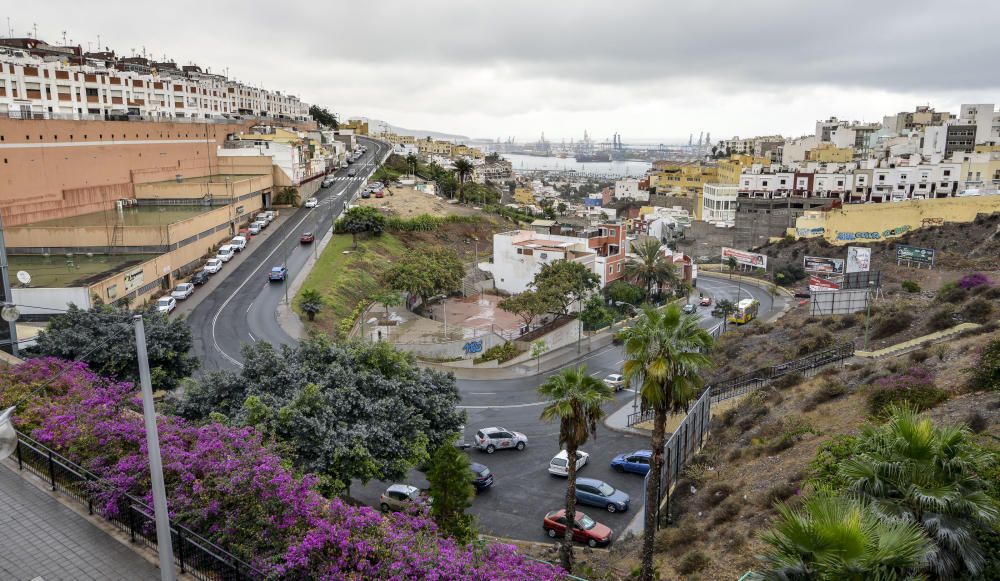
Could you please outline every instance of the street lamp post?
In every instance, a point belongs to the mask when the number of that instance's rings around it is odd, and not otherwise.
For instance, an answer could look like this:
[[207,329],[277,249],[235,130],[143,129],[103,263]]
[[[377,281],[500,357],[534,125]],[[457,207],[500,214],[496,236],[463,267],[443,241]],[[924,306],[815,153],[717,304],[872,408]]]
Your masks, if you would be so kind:
[[865,326],[864,345],[863,350],[867,351],[868,349],[870,322],[870,308],[872,300],[872,289],[874,285],[874,281],[869,281],[869,286],[868,291],[866,294],[866,309]]

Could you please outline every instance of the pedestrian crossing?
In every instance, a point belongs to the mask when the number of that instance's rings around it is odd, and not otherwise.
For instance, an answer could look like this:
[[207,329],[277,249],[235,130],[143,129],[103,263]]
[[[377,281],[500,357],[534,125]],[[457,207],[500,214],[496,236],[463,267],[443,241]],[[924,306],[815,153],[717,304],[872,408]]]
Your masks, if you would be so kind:
[[358,182],[367,178],[360,176],[355,176],[351,177],[345,176],[339,176],[337,177],[333,177],[334,181],[349,182]]

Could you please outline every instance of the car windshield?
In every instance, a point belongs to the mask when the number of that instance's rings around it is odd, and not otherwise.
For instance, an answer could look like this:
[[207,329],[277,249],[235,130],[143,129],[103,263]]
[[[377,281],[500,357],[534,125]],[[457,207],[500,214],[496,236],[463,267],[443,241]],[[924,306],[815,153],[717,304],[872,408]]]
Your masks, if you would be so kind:
[[606,497],[610,496],[615,493],[616,489],[608,484],[603,482],[596,487],[601,495]]
[[551,462],[552,465],[564,467],[568,464],[566,459],[558,458],[554,458]]
[[488,467],[484,467],[482,470],[477,473],[479,477],[484,478],[490,475],[490,471]]
[[159,298],[157,302],[159,305],[164,306],[169,305],[170,301],[170,299],[166,298]]
[[273,273],[280,273],[282,269],[279,267],[275,267],[271,269]]
[[577,523],[580,528],[584,530],[590,530],[597,524],[593,519],[586,515],[581,514],[577,520]]

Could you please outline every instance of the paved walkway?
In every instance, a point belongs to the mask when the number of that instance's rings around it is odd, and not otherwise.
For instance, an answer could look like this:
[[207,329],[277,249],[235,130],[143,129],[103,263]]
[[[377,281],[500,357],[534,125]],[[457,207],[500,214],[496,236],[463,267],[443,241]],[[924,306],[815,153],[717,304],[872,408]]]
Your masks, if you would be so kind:
[[156,567],[87,520],[24,479],[8,466],[0,464],[0,579],[21,581],[92,580],[159,580],[159,573]]

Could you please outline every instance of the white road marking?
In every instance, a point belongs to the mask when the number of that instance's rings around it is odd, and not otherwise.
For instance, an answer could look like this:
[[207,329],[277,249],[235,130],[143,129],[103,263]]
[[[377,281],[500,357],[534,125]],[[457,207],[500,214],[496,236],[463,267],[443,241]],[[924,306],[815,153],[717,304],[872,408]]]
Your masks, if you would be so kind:
[[494,395],[497,393],[495,392],[470,392],[470,395]]
[[248,332],[249,337],[250,337],[253,342],[256,342],[256,338],[250,333]]
[[549,402],[541,402],[520,404],[498,405],[470,406],[456,406],[457,409],[475,410],[496,409],[508,409],[530,407],[545,405]]
[[253,303],[251,302],[246,311],[246,313],[250,313],[248,312],[252,309]]

